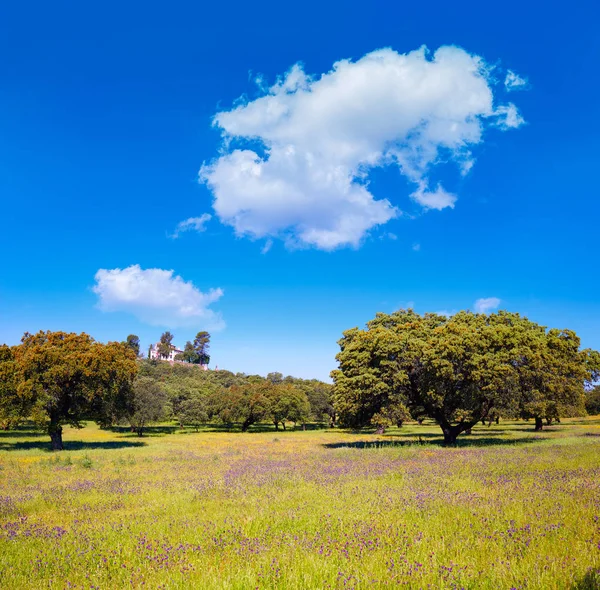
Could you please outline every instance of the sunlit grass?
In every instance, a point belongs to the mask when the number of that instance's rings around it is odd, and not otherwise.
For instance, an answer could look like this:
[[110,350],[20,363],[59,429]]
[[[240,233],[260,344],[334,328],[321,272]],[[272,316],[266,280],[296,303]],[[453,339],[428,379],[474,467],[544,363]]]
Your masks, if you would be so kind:
[[201,432],[159,432],[141,439],[125,431],[102,431],[91,425],[82,430],[65,429],[66,452],[50,454],[46,437],[29,430],[0,434],[0,588],[290,588],[541,588],[596,588],[593,570],[600,568],[600,419],[569,420],[536,434],[531,424],[511,422],[489,427],[479,426],[455,448],[442,448],[439,429],[432,424],[407,426],[380,436],[331,430],[228,433],[207,429]]

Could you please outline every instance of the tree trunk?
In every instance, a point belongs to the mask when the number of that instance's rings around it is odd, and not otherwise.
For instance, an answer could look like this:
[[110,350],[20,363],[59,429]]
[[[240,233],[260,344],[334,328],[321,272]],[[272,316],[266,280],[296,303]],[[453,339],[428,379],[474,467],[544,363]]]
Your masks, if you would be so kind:
[[543,429],[543,421],[541,417],[536,417],[535,420],[535,431],[542,431]]
[[282,425],[284,432],[286,429],[286,425],[285,421],[282,421]]
[[302,425],[302,430],[305,431],[306,431],[306,425],[304,422]]
[[422,425],[424,420],[423,418],[418,418],[417,421],[419,425]]
[[278,422],[274,422],[275,428],[277,432],[279,428],[278,427]]
[[375,432],[375,434],[379,435],[383,435],[385,432],[385,427],[383,426],[379,426]]
[[439,424],[442,429],[444,437],[444,445],[447,446],[456,444],[456,442],[458,435],[465,431],[469,429],[469,425],[461,424],[453,426],[449,424]]
[[137,435],[138,437],[142,437],[143,435],[143,427],[139,427],[137,430]]
[[243,422],[242,427],[242,432],[247,432],[249,428],[249,427],[252,423],[251,419],[247,419]]
[[547,417],[546,422],[548,426],[552,425],[552,418],[548,418]]
[[495,420],[497,425],[499,425],[500,421],[500,417],[498,415]]
[[65,450],[62,439],[62,425],[51,422],[48,430],[51,440],[51,447],[53,451]]
[[472,434],[472,430],[473,429],[469,428],[464,431],[465,436],[466,435],[470,435]]

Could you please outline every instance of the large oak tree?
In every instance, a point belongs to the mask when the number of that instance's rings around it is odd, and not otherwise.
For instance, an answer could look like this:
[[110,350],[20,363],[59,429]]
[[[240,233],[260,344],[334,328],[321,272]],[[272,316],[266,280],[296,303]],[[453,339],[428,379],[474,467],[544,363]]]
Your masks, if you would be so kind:
[[60,332],[41,331],[36,334],[25,333],[20,345],[13,349],[18,373],[17,395],[23,404],[23,412],[45,428],[50,436],[53,450],[63,450],[62,427],[65,423],[79,428],[84,419],[95,419],[103,422],[125,413],[131,400],[132,383],[137,372],[136,354],[126,344],[114,342],[101,344],[85,333],[80,334]]
[[461,433],[471,429],[477,422],[497,414],[534,417],[538,428],[542,418],[550,414],[557,417],[568,408],[582,408],[585,382],[590,379],[589,351],[579,351],[579,340],[573,332],[548,330],[517,314],[502,311],[491,315],[462,312],[450,317],[433,314],[420,315],[411,310],[401,310],[392,314],[378,314],[363,331],[355,328],[344,333],[337,358],[340,367],[333,372],[335,405],[342,424],[353,427],[388,424],[410,413],[430,416],[441,426],[446,444],[452,444]]

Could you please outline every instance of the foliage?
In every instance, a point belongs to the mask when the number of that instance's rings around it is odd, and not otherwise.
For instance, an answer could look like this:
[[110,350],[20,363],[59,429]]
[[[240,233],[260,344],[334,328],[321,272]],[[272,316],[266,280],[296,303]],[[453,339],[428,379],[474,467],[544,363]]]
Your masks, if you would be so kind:
[[600,415],[600,385],[597,385],[586,392],[585,408],[588,414],[593,415]]
[[344,425],[354,427],[373,425],[381,429],[400,418],[402,422],[410,413],[414,416],[425,414],[438,422],[448,444],[454,443],[458,435],[470,429],[478,422],[496,414],[534,417],[538,429],[543,417],[556,419],[565,414],[581,412],[584,385],[590,377],[588,351],[579,351],[579,338],[571,331],[548,330],[516,314],[501,311],[490,315],[461,312],[449,317],[433,314],[418,315],[413,310],[401,310],[391,314],[379,314],[367,324],[366,330],[352,329],[344,333],[337,358],[340,367],[332,373],[334,384],[334,404]]
[[27,401],[18,395],[17,388],[18,383],[17,374],[17,366],[14,356],[14,352],[8,345],[0,345],[0,428],[8,430],[16,426],[26,413],[25,406]]
[[50,435],[53,449],[62,450],[62,425],[67,423],[78,428],[83,418],[105,420],[110,415],[122,414],[128,406],[132,383],[137,371],[134,352],[126,345],[119,343],[102,344],[95,341],[89,335],[49,331],[24,335],[21,345],[14,348],[18,374],[17,394],[25,415],[29,416],[41,426],[45,427]]
[[198,431],[200,426],[208,421],[208,399],[199,393],[195,393],[182,402],[178,414],[178,418],[181,425],[189,425],[193,427]]
[[210,346],[210,335],[207,331],[198,332],[194,340],[193,347],[196,354],[196,363],[203,365],[208,365],[210,361],[210,355],[208,354]]
[[139,363],[141,376],[148,376],[162,384],[169,396],[173,416],[183,426],[181,405],[187,400],[197,395],[201,398],[207,414],[207,420],[215,420],[232,427],[238,423],[244,430],[263,420],[283,425],[284,421],[302,424],[309,420],[322,421],[325,417],[332,423],[335,415],[331,401],[332,385],[315,380],[304,380],[288,376],[284,378],[272,373],[266,378],[255,375],[234,374],[226,370],[206,371],[192,364],[177,364],[173,365],[163,362],[154,363],[144,360]]
[[133,386],[133,404],[132,411],[129,417],[130,423],[140,437],[143,435],[143,429],[148,425],[162,420],[168,413],[168,396],[164,389],[155,381],[149,377],[142,376],[136,379]]
[[128,335],[124,344],[131,348],[137,358],[140,354],[140,341],[138,336],[133,334]]
[[267,393],[268,403],[266,410],[266,414],[278,430],[279,423],[286,429],[286,421],[303,424],[310,418],[310,404],[308,398],[304,392],[290,384],[281,382],[277,384],[271,383]]
[[172,341],[174,337],[168,330],[161,335],[160,340],[157,347],[159,357],[163,359],[167,359],[170,354],[172,345]]

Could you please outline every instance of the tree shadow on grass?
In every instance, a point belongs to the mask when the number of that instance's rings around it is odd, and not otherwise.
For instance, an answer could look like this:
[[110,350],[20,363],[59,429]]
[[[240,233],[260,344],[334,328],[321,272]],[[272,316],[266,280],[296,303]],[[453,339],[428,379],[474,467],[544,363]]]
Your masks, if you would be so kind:
[[[106,450],[126,448],[132,448],[146,446],[146,443],[141,441],[100,441],[94,442],[78,441],[64,441],[65,450],[92,450],[101,449]],[[44,441],[36,441],[16,442],[12,443],[0,441],[0,451],[16,451],[39,450],[47,452],[52,452],[49,439]]]
[[[176,432],[181,429],[175,425],[161,425],[159,426],[144,426],[143,431],[143,437],[162,436]],[[130,426],[113,426],[104,430],[119,434],[126,437],[135,437],[139,438],[136,432],[132,430]]]
[[575,581],[573,585],[571,586],[571,590],[600,590],[600,568],[590,568],[585,575]]
[[[425,434],[419,436],[393,440],[365,440],[348,442],[330,443],[323,444],[324,448],[335,449],[344,448],[365,449],[388,448],[427,445],[444,446],[443,436],[424,433]],[[507,439],[501,439],[486,437],[479,437],[467,436],[463,438],[458,437],[456,444],[452,446],[460,448],[467,447],[490,446],[510,446],[528,444],[538,442],[545,439],[542,437],[523,437]]]
[[2,444],[2,439],[7,438],[15,439],[16,438],[35,438],[39,437],[48,436],[47,433],[37,430],[10,430],[8,431],[0,431],[0,444]]

